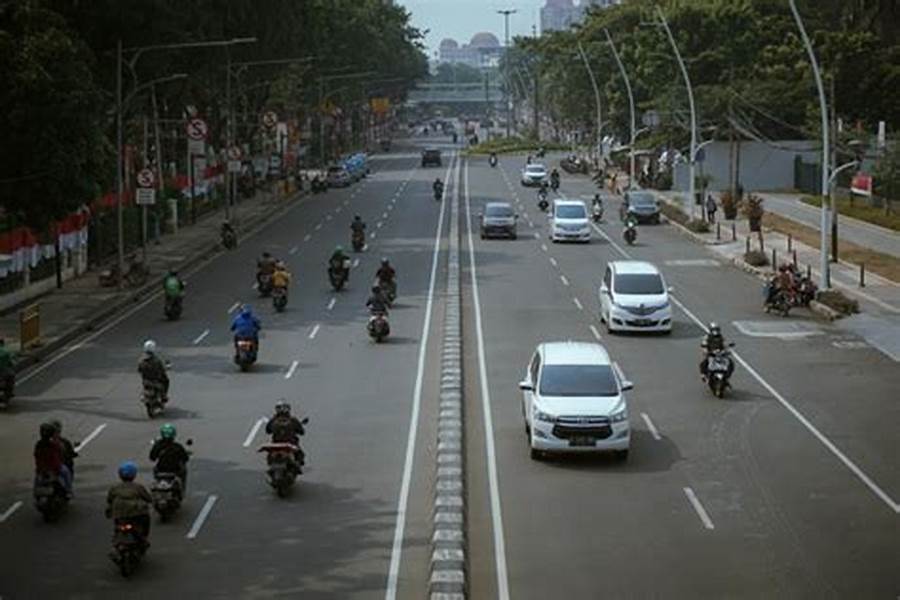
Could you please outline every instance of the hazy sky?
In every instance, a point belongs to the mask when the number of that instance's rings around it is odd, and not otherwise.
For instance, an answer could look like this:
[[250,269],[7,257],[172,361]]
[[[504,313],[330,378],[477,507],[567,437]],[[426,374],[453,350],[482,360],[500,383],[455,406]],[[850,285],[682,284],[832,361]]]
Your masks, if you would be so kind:
[[495,13],[498,9],[517,9],[519,12],[510,16],[510,37],[517,35],[531,35],[532,25],[539,24],[539,8],[545,4],[543,0],[398,0],[397,3],[407,8],[412,14],[412,23],[421,30],[429,29],[426,40],[429,51],[429,58],[434,58],[434,52],[442,39],[449,37],[466,44],[474,34],[483,31],[493,32],[502,44],[504,35],[504,17]]

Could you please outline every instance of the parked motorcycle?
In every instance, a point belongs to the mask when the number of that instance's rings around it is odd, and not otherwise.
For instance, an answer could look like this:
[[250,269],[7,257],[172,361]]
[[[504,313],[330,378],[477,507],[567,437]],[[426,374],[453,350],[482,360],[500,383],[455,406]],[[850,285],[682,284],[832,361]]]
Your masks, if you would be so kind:
[[37,474],[34,483],[33,496],[36,509],[40,512],[45,522],[53,522],[66,510],[69,500],[62,482],[57,474],[45,472]]
[[240,370],[246,372],[257,361],[257,350],[256,343],[251,339],[237,339],[235,342],[235,354],[234,361],[239,366]]
[[129,577],[137,568],[149,545],[146,540],[143,533],[135,522],[123,519],[115,521],[112,543],[112,550],[109,555],[112,561],[118,566],[123,577]]
[[373,312],[367,324],[367,330],[371,338],[377,343],[384,341],[390,333],[390,328],[387,316],[384,312]]
[[335,265],[329,265],[328,272],[329,279],[332,286],[335,291],[340,291],[344,286],[348,277],[350,266],[350,261],[345,259],[340,268],[335,268]]
[[182,313],[183,305],[183,298],[180,296],[165,296],[164,313],[168,320],[175,320],[179,319]]
[[273,305],[274,309],[278,312],[283,312],[286,308],[288,297],[288,293],[286,288],[282,287],[274,288],[272,296]]
[[353,230],[351,237],[351,244],[354,252],[360,252],[364,249],[365,245],[365,231],[361,230]]
[[[707,372],[706,377],[709,388],[716,397],[722,398],[727,388],[730,387],[730,376],[733,369],[733,363],[730,354],[727,350],[715,350],[707,354],[706,361],[706,368]],[[735,344],[729,344],[730,347]]]
[[145,407],[148,418],[153,418],[163,412],[165,404],[163,400],[163,389],[161,384],[152,381],[146,380],[143,383],[143,388],[141,400]]
[[165,473],[161,472],[155,474],[153,482],[151,486],[151,493],[153,500],[153,506],[162,521],[167,521],[177,511],[181,504],[183,497],[183,485],[181,479],[174,473]]

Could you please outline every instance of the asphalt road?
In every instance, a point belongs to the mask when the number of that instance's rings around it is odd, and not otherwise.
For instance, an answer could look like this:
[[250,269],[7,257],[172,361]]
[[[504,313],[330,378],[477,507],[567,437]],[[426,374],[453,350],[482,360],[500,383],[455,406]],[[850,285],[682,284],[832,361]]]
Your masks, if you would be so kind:
[[[440,323],[426,314],[439,315],[442,284],[447,224],[445,205],[432,201],[431,180],[449,175],[449,168],[420,170],[412,147],[373,160],[373,175],[352,187],[306,198],[273,225],[190,273],[184,316],[176,324],[163,320],[161,298],[150,301],[21,378],[16,400],[0,419],[0,452],[5,458],[0,480],[0,598],[104,598],[141,597],[250,598],[278,596],[320,598],[421,598],[426,588],[429,484],[433,466],[428,454],[435,403],[424,402],[436,384]],[[150,484],[149,446],[163,421],[175,423],[181,440],[194,439],[186,502],[170,524],[154,520],[149,554],[131,581],[122,580],[107,556],[112,527],[103,515],[105,495],[120,462],[131,457],[140,463],[142,483]],[[60,522],[45,525],[31,505],[32,450],[39,423],[54,417],[63,421],[67,437],[86,441],[76,465],[76,498]],[[286,397],[296,412],[311,418],[304,444],[308,467],[288,498],[278,499],[265,482],[265,459],[255,451],[266,437],[259,427],[279,397]],[[136,366],[143,340],[152,336],[173,363],[171,401],[163,418],[151,421],[144,415]],[[391,259],[399,274],[399,299],[391,313],[392,336],[378,347],[367,337],[365,303],[381,255]],[[259,361],[249,373],[240,373],[231,361],[230,313],[242,302],[254,304],[264,326]],[[280,315],[252,289],[255,259],[265,249],[286,260],[294,276],[288,309]],[[337,243],[349,248],[349,220],[358,212],[368,224],[369,242],[344,291],[335,294],[328,285],[325,262]]]
[[[641,226],[636,246],[624,247],[618,222],[601,223],[590,245],[550,244],[546,217],[537,210],[534,191],[518,186],[522,158],[504,157],[496,170],[479,157],[469,162],[467,187],[473,224],[483,202],[512,200],[521,218],[518,241],[471,239],[473,251],[463,258],[465,333],[471,589],[473,598],[726,597],[895,597],[900,589],[898,518],[900,475],[897,466],[900,374],[893,362],[862,340],[796,311],[788,320],[762,313],[760,281],[725,265],[668,226]],[[602,342],[636,388],[629,395],[633,447],[625,464],[610,457],[562,458],[539,462],[529,459],[517,385],[538,342],[565,339]],[[656,262],[675,291],[675,327],[671,336],[607,335],[598,318],[597,287],[606,262],[629,257]],[[701,323],[719,321],[740,356],[730,396],[718,401],[707,391],[698,374]],[[586,197],[592,192],[586,180],[563,175],[562,195]],[[618,207],[607,206],[607,216],[616,216]]]

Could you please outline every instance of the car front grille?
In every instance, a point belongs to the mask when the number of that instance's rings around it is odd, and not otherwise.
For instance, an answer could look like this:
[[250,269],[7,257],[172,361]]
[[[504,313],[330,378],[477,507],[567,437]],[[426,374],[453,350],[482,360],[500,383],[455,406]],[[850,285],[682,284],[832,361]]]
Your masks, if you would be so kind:
[[655,320],[626,320],[625,323],[627,326],[634,327],[655,327],[659,325],[661,321]]
[[651,306],[642,305],[638,306],[624,306],[624,311],[625,310],[631,314],[642,316],[648,315],[660,310],[663,306]]
[[572,425],[559,422],[552,428],[552,435],[559,439],[570,439],[574,437],[592,437],[598,439],[606,439],[612,435],[612,429],[606,418],[606,424],[601,423]]

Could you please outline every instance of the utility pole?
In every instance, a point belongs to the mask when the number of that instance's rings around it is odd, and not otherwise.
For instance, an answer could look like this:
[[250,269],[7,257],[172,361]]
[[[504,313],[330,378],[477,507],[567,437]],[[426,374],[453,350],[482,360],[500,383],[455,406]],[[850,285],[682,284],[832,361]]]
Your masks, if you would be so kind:
[[505,34],[504,65],[506,72],[507,87],[506,100],[506,137],[509,138],[511,133],[511,114],[512,104],[511,91],[509,88],[509,67],[506,59],[509,51],[509,16],[516,13],[517,9],[503,9],[496,12],[504,16],[505,26]]
[[[838,262],[838,220],[839,212],[837,209],[837,203],[835,191],[836,181],[829,187],[831,220],[831,262]],[[831,165],[837,167],[837,142],[838,132],[836,112],[835,93],[835,77],[832,72],[830,79],[831,109],[831,122],[834,133],[832,137],[831,150]]]
[[600,164],[603,158],[602,139],[602,124],[601,101],[598,85],[586,54],[580,41],[578,43],[578,51],[588,73],[593,90],[595,98],[597,125],[596,136],[596,145],[598,156],[598,164]]
[[820,262],[821,276],[820,289],[830,289],[830,264],[828,258],[829,209],[826,200],[830,183],[829,155],[830,151],[829,136],[829,124],[827,102],[818,62],[804,26],[802,19],[796,7],[795,0],[789,0],[790,7],[804,43],[813,72],[818,92],[822,132],[822,170],[821,192],[822,196],[820,228]]
[[635,104],[632,90],[629,78],[613,41],[607,28],[604,28],[604,32],[624,80],[629,101],[630,115],[630,156],[629,189],[634,189],[635,185],[635,162],[636,126]]
[[124,287],[124,276],[125,272],[124,261],[124,229],[123,206],[124,185],[123,180],[123,154],[121,150],[123,146],[123,136],[122,115],[123,111],[122,88],[122,53],[122,39],[117,40],[117,60],[116,95],[117,109],[116,113],[117,133],[117,146],[119,150],[117,154],[116,182],[117,196],[117,228],[118,232],[117,249],[117,256],[118,270],[117,285],[120,290]]

